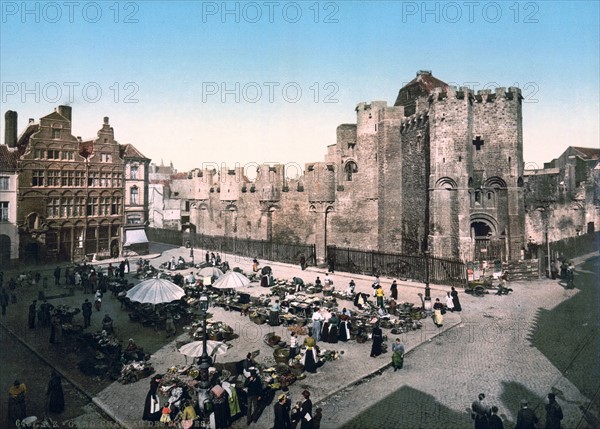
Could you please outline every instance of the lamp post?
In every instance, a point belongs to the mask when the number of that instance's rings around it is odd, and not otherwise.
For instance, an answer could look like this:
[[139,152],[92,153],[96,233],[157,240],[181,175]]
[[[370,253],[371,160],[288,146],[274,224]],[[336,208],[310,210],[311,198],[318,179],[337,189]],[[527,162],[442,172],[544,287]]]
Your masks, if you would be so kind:
[[428,313],[431,312],[432,308],[430,291],[429,276],[429,253],[431,253],[427,250],[424,252],[425,256],[425,291],[424,304],[424,308]]
[[201,313],[203,320],[203,353],[200,359],[200,363],[199,367],[200,371],[200,381],[199,386],[203,389],[208,389],[210,386],[209,373],[209,369],[212,363],[212,359],[207,352],[207,313],[209,306],[209,296],[207,292],[203,292],[199,299]]

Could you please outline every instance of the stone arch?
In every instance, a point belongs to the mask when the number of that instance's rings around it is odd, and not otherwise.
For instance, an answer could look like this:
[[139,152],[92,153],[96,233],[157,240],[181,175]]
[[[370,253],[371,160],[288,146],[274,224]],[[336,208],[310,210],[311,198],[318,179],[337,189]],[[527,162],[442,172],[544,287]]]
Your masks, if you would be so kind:
[[519,177],[517,181],[517,185],[518,187],[522,187],[524,186],[524,182],[523,177]]
[[351,160],[347,160],[344,164],[344,170],[346,181],[352,181],[353,179],[353,175],[358,172],[358,166],[355,160],[349,159]]
[[487,179],[484,183],[484,187],[493,188],[503,188],[503,189],[507,188],[506,182],[500,177],[496,176],[492,176]]
[[[479,213],[471,215],[470,219],[470,223],[472,230],[472,233],[476,234],[472,237],[493,237],[497,235],[498,229],[498,224],[495,218],[491,216],[484,213]],[[478,228],[474,232],[473,230],[474,227]],[[479,234],[485,234],[483,235],[477,235]]]
[[447,177],[442,177],[436,181],[435,188],[441,189],[445,189],[449,190],[458,188],[456,181],[454,179]]

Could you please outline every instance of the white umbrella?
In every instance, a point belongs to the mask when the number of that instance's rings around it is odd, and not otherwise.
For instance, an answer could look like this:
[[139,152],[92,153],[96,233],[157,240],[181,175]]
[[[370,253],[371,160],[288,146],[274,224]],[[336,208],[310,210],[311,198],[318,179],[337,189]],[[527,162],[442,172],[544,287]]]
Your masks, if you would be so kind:
[[206,267],[201,269],[197,274],[201,277],[220,277],[224,274],[219,268],[213,267]]
[[247,277],[240,273],[235,271],[229,271],[222,276],[214,283],[213,287],[218,288],[227,289],[231,289],[242,288],[250,284],[251,282]]
[[164,279],[156,279],[154,278],[143,281],[128,291],[126,295],[131,301],[136,301],[142,303],[158,304],[171,302],[180,299],[185,295],[185,291],[180,287],[168,280]]
[[[196,357],[202,356],[203,352],[203,341],[196,341],[183,345],[179,350],[179,352],[187,356]],[[226,353],[228,348],[227,344],[222,342],[211,340],[207,340],[207,354],[210,356],[218,355],[222,355]]]

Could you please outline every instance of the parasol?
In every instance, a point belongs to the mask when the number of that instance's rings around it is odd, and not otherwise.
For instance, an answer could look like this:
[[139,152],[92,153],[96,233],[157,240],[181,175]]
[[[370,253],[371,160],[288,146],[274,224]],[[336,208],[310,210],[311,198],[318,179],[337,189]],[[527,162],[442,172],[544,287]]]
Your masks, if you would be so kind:
[[[203,352],[203,341],[196,341],[183,345],[179,350],[179,352],[187,356],[196,357],[202,356]],[[211,340],[206,340],[207,353],[209,356],[222,355],[226,353],[229,346],[225,343]]]
[[169,280],[152,278],[144,281],[134,287],[127,292],[126,297],[133,301],[144,303],[157,304],[166,303],[181,299],[185,294],[184,290]]
[[235,271],[229,271],[222,276],[214,283],[213,287],[217,288],[226,289],[233,289],[242,288],[250,284],[251,282],[247,277],[240,273]]

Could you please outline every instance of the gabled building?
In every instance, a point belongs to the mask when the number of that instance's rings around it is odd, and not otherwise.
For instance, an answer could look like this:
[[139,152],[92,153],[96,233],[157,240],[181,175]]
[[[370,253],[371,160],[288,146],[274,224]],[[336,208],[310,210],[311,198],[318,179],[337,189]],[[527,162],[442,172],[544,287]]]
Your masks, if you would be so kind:
[[[18,260],[19,254],[19,236],[16,223],[17,215],[17,167],[18,151],[14,148],[9,148],[5,145],[0,145],[0,267],[4,268],[10,266],[14,261]],[[6,133],[8,136],[8,129]]]
[[[130,145],[120,145],[114,138],[114,131],[106,116],[95,139],[85,140],[72,135],[72,109],[68,106],[59,106],[55,111],[45,116],[37,123],[31,120],[23,133],[16,139],[17,112],[8,112],[6,116],[6,147],[18,152],[17,166],[17,205],[16,222],[19,232],[21,258],[26,261],[81,260],[85,258],[119,256],[123,248],[127,223],[126,212],[126,194],[125,168],[129,160],[146,165],[150,162]],[[147,210],[136,206],[142,221]],[[144,193],[145,185],[139,189]]]

